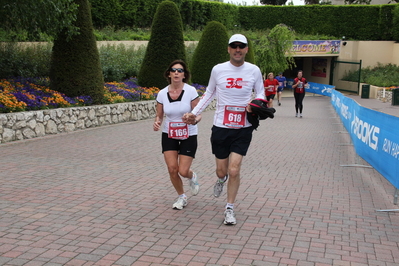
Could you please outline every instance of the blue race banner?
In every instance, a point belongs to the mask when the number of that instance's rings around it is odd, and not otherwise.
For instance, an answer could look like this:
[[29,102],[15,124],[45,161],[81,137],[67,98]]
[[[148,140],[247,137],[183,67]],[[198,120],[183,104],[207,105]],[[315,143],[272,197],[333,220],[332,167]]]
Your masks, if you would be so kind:
[[351,98],[346,97],[336,90],[332,90],[331,95],[331,102],[340,117],[352,140],[356,153],[358,154],[391,183],[395,188],[399,189],[399,118],[370,109],[361,106]]
[[306,92],[318,94],[327,96],[331,97],[331,94],[332,92],[335,88],[335,86],[322,84],[312,82],[308,82],[309,86],[310,87],[306,88],[305,89]]
[[[305,89],[306,92],[318,94],[327,96],[331,97],[331,93],[335,88],[335,86],[323,84],[316,83],[312,82],[308,82],[309,86],[306,88]],[[292,84],[293,86],[294,79],[288,78],[287,79],[287,83],[286,88],[292,89]]]

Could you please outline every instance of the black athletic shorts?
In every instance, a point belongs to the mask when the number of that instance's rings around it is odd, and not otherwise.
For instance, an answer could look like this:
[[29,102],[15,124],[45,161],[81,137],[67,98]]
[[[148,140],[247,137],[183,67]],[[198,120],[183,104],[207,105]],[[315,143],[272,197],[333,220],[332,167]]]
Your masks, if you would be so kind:
[[274,98],[276,94],[272,94],[268,96],[266,96],[266,98],[269,102],[271,100],[269,99],[274,99]]
[[253,127],[250,127],[238,129],[222,128],[214,126],[212,128],[211,140],[212,152],[216,158],[220,159],[224,159],[228,158],[231,152],[234,152],[241,155],[245,156],[248,150],[252,137]]
[[184,140],[181,140],[169,138],[167,133],[163,132],[162,135],[162,153],[165,151],[175,150],[178,151],[178,154],[189,156],[195,158],[195,156],[198,144],[197,139],[197,135],[189,136],[190,137]]

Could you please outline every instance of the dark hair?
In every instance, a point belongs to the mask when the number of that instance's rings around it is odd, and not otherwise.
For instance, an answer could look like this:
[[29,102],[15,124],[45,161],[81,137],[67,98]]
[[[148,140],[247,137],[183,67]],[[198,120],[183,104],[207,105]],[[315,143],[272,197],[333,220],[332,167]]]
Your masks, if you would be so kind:
[[171,83],[171,78],[169,77],[170,71],[170,70],[174,65],[179,64],[183,66],[184,71],[184,75],[183,82],[190,80],[190,73],[185,62],[182,60],[174,60],[168,67],[164,73],[164,77],[167,79],[169,84]]

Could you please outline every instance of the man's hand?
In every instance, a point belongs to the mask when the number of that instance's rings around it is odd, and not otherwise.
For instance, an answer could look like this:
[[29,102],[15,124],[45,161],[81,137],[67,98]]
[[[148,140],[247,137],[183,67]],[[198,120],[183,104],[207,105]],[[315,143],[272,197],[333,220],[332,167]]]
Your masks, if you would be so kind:
[[183,115],[182,119],[184,123],[194,125],[197,123],[196,120],[196,116],[194,114],[190,113],[187,113]]

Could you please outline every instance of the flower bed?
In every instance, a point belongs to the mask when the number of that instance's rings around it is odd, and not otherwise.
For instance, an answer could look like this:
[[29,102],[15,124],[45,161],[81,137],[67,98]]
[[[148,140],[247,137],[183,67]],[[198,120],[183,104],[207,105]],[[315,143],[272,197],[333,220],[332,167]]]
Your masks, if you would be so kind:
[[[0,117],[0,143],[33,138],[62,133],[66,133],[100,126],[147,119],[155,117],[156,111],[156,104],[155,97],[160,89],[154,88],[140,88],[133,78],[120,83],[106,83],[104,91],[108,104],[88,106],[92,103],[89,97],[83,97],[70,98],[58,92],[52,91],[46,86],[38,84],[38,80],[46,84],[47,79],[35,79],[35,84],[29,79],[0,80],[0,106],[1,110]],[[205,90],[204,86],[193,84],[201,96]],[[207,109],[215,109],[215,101]]]
[[[59,108],[85,106],[92,106],[92,100],[89,96],[69,97],[62,93],[49,89],[50,82],[48,78],[16,78],[12,79],[6,79],[0,80],[0,113],[5,113],[38,110]],[[104,93],[105,103],[110,104],[116,103],[131,102],[147,100],[154,100],[159,92],[159,88],[153,87],[148,88],[137,86],[137,78],[131,78],[121,82],[110,82],[104,84]],[[202,95],[206,87],[196,84],[192,84],[197,88],[198,93]]]

